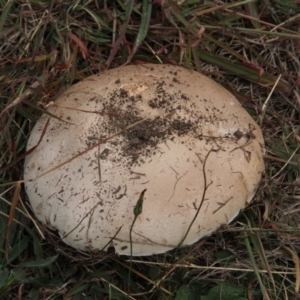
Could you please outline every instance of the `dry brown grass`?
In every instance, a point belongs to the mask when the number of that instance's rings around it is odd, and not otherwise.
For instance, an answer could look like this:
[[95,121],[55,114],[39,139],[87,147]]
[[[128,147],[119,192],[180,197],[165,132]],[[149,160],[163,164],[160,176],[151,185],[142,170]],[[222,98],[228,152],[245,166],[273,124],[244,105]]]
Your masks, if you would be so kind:
[[[2,1],[0,3],[1,14],[0,21],[0,172],[0,294],[3,299],[132,299],[200,299],[242,299],[299,299],[299,287],[300,275],[298,254],[300,250],[300,201],[299,158],[300,124],[299,105],[300,35],[299,31],[300,13],[299,1],[270,0],[266,1],[186,1],[179,5],[174,1],[158,0],[153,2],[150,21],[140,16],[143,9],[146,16],[152,2],[131,1],[120,0],[116,1]],[[47,105],[72,84],[92,74],[127,63],[137,64],[142,62],[171,63],[195,69],[211,77],[233,92],[261,127],[264,134],[266,146],[265,162],[266,170],[254,203],[226,228],[222,228],[214,235],[178,252],[138,259],[133,261],[131,296],[125,294],[129,266],[127,258],[117,257],[111,253],[95,255],[78,252],[64,245],[55,234],[34,221],[22,186],[15,183],[22,179],[24,153],[28,136],[35,121]],[[220,298],[213,298],[212,287],[222,287],[229,292],[229,296],[219,292]],[[128,14],[128,23],[123,17]]]

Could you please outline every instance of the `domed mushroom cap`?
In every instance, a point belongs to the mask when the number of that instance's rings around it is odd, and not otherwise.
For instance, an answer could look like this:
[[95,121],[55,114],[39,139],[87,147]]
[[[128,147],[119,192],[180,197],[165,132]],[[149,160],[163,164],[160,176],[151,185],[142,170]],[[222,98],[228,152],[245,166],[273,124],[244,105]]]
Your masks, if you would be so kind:
[[[39,146],[25,160],[25,180],[37,178],[40,174],[68,160],[89,148],[91,149],[51,172],[25,184],[26,191],[36,217],[52,229],[56,229],[67,244],[82,250],[105,250],[112,245],[118,254],[130,255],[130,228],[134,218],[133,209],[143,190],[147,189],[144,198],[143,210],[136,220],[132,232],[133,255],[149,255],[173,249],[182,241],[193,219],[197,215],[183,243],[189,245],[216,230],[220,225],[230,223],[252,198],[257,189],[264,168],[262,155],[263,139],[261,131],[256,123],[229,92],[210,79],[196,72],[175,66],[146,64],[137,66],[124,66],[89,77],[73,86],[60,97],[37,122],[28,141],[27,150],[37,145],[48,119],[49,123]],[[138,125],[115,135],[128,126],[139,121]],[[114,136],[103,143],[98,142]]]

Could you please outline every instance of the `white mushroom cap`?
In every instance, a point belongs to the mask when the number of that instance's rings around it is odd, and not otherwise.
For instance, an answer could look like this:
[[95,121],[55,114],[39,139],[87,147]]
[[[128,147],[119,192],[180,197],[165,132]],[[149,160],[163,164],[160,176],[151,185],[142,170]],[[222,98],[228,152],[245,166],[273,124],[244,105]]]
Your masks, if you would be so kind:
[[[73,86],[55,101],[54,105],[47,109],[57,119],[45,113],[36,124],[29,139],[27,149],[37,145],[48,119],[49,123],[39,146],[25,160],[25,180],[34,179],[44,172],[70,159],[99,141],[107,138],[138,121],[144,120],[136,126],[95,147],[60,167],[35,180],[26,182],[25,187],[33,210],[40,221],[57,230],[67,244],[82,250],[105,250],[112,245],[118,254],[130,255],[130,228],[134,218],[133,209],[142,191],[146,189],[142,214],[138,216],[132,231],[133,255],[148,255],[165,252],[178,246],[184,237],[194,217],[198,215],[182,245],[189,245],[210,234],[223,224],[230,223],[253,197],[257,189],[264,168],[262,155],[263,139],[260,128],[229,92],[210,79],[196,72],[175,66],[146,64],[137,66],[125,66],[92,76]],[[207,164],[203,171],[204,160]],[[204,173],[206,178],[206,191]]]

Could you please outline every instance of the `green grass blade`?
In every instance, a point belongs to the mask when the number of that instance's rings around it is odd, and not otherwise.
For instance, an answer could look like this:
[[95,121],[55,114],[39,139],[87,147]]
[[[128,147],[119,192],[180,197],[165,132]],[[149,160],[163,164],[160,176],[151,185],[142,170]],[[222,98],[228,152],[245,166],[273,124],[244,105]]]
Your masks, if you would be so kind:
[[[258,231],[252,232],[249,236],[254,247],[264,267],[267,271],[270,279],[273,285],[274,291],[276,295],[276,290],[275,283],[271,270],[271,268],[266,257],[264,248],[263,247]],[[253,219],[253,216],[250,211],[249,213],[248,211],[244,213],[246,217],[247,218],[249,227],[251,228],[255,227],[255,223]]]
[[[257,9],[257,5],[258,5],[257,1],[253,2],[252,2],[245,4],[245,10],[247,14],[254,18],[258,19],[259,17],[259,15]],[[258,22],[252,19],[250,19],[251,22],[254,27],[258,29],[261,28],[261,24]]]
[[2,11],[1,15],[0,16],[0,35],[3,34],[3,28],[6,21],[8,17],[10,11],[15,1],[13,0],[9,0],[11,1],[7,1],[6,5]]
[[[7,217],[3,214],[7,214],[8,212],[8,208],[7,204],[0,200],[0,212],[2,212],[2,214],[0,214],[0,249],[4,249],[5,247],[5,238],[7,227]],[[2,262],[4,257],[3,257],[4,255],[5,254],[0,252],[0,263]]]
[[[275,76],[268,74],[259,74],[259,71],[254,69],[247,65],[243,65],[242,63],[235,63],[218,55],[212,54],[207,51],[199,49],[198,54],[200,59],[209,63],[216,65],[225,70],[233,75],[241,77],[248,80],[266,87],[272,88],[277,79]],[[286,92],[290,92],[292,88],[290,84],[284,80],[280,80],[276,86],[276,90]]]
[[106,63],[107,66],[109,66],[113,60],[116,54],[127,30],[127,29],[129,22],[130,16],[132,12],[134,0],[129,0],[126,2],[125,11],[125,20],[123,25],[122,30],[118,38],[112,48],[108,59]]
[[50,265],[54,262],[55,262],[58,257],[58,255],[54,255],[56,256],[48,257],[45,259],[38,259],[33,261],[29,261],[19,264],[18,266],[23,268],[26,267],[34,268],[45,267]]
[[152,2],[151,2],[148,0],[143,0],[142,11],[142,17],[139,29],[138,34],[133,47],[132,52],[128,58],[127,62],[131,61],[137,50],[147,35],[150,22],[151,15],[152,9]]
[[8,258],[7,263],[11,263],[16,259],[19,257],[21,257],[21,255],[27,248],[29,244],[29,238],[26,236],[19,241],[19,242],[14,245],[12,249],[11,248],[8,254]]
[[80,5],[78,5],[77,7],[76,5],[76,10],[81,11],[79,10],[83,10],[87,12],[94,20],[98,26],[99,31],[101,31],[103,27],[104,28],[111,31],[111,28],[107,25],[108,24],[104,21],[93,11],[84,6]]
[[248,253],[253,269],[257,279],[261,290],[264,296],[264,299],[266,300],[270,300],[270,298],[263,283],[262,279],[260,275],[258,267],[256,263],[255,258],[253,254],[249,239],[248,237],[245,237],[244,240]]

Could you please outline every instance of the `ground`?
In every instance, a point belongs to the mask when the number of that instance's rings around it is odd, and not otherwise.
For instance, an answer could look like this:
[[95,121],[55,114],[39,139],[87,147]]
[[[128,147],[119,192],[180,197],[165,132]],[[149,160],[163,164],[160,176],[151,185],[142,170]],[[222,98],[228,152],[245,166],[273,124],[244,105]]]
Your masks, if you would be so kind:
[[[299,113],[300,97],[299,93],[300,47],[299,18],[300,8],[298,0],[238,1],[165,0],[147,1],[120,0],[112,1],[1,1],[0,2],[0,115],[0,231],[0,299],[205,299],[299,299],[300,272],[298,255],[300,251],[299,210]],[[265,171],[254,201],[231,223],[210,236],[189,247],[154,256],[133,259],[131,274],[129,259],[110,252],[94,254],[79,252],[61,242],[55,231],[49,230],[36,220],[30,208],[23,184],[23,167],[28,137],[36,121],[49,104],[71,85],[93,74],[125,64],[143,64],[148,62],[173,64],[196,70],[210,77],[232,92],[261,128],[265,139]],[[128,275],[132,279],[128,288]]]

